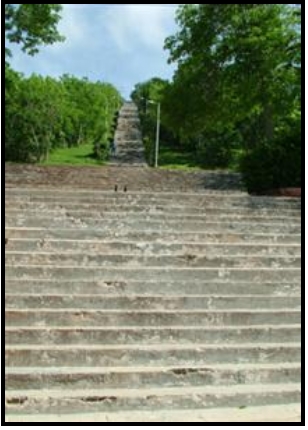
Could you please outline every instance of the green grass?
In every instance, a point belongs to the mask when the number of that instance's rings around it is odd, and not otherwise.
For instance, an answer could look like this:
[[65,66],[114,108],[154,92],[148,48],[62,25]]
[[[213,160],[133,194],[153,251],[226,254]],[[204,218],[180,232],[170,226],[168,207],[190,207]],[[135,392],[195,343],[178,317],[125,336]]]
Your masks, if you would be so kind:
[[40,163],[42,165],[78,165],[83,166],[96,165],[94,166],[106,164],[103,162],[98,160],[93,157],[93,144],[85,144],[78,147],[64,148],[59,148],[55,150],[49,154],[48,160]]
[[196,158],[195,154],[192,152],[186,152],[182,150],[161,146],[159,152],[158,164],[160,168],[168,169],[187,170],[198,170],[202,168],[202,167]]

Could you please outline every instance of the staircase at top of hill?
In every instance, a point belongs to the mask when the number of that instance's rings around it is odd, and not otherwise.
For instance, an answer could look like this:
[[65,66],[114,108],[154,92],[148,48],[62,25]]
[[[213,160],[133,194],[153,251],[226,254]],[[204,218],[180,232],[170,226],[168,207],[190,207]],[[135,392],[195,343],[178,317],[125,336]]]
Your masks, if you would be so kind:
[[141,166],[146,166],[146,163],[144,155],[144,151],[137,108],[136,105],[131,102],[125,102],[119,113],[116,131],[115,132],[115,152],[111,158],[111,165],[118,165]]

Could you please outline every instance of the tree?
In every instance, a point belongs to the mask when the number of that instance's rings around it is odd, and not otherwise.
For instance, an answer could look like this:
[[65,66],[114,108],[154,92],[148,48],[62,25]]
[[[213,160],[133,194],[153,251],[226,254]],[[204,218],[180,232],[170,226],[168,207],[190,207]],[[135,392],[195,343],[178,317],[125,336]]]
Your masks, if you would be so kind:
[[[31,55],[33,55],[38,52],[38,47],[43,44],[52,44],[59,41],[63,41],[64,39],[59,33],[57,29],[57,25],[60,19],[60,13],[63,7],[59,4],[5,4],[5,36],[8,41],[12,43],[16,43],[21,45],[23,51]],[[12,51],[6,46],[6,56],[10,56]]]
[[179,111],[174,109],[174,115],[170,112],[171,122],[178,125],[186,135],[201,134],[206,129],[217,129],[221,124],[240,127],[247,144],[254,146],[260,138],[272,139],[276,126],[282,117],[287,117],[298,104],[295,95],[299,88],[300,38],[298,9],[290,5],[266,4],[207,4],[203,5],[185,5],[179,9],[176,17],[181,31],[166,40],[165,47],[170,50],[170,62],[177,62],[178,66],[171,95],[174,100],[178,99]]
[[15,72],[6,64],[5,83],[5,161],[26,162],[33,162],[47,159],[50,152],[59,147],[70,147],[85,144],[91,144],[95,147],[99,144],[101,157],[108,157],[108,138],[112,135],[113,119],[116,111],[121,103],[120,93],[111,85],[103,82],[91,82],[86,79],[80,79],[65,75],[60,80],[36,75],[26,78]]
[[109,136],[112,123],[115,113],[121,103],[121,97],[117,90],[110,84],[102,82],[90,82],[87,78],[79,79],[73,76],[65,75],[60,79],[67,93],[67,108],[65,117],[66,125],[65,125],[67,140],[70,146],[73,146],[85,143],[96,143],[100,141],[107,141]]
[[160,146],[171,145],[174,143],[174,137],[170,128],[166,127],[165,122],[165,113],[166,111],[163,100],[165,92],[170,85],[168,81],[157,77],[156,77],[141,83],[136,84],[131,96],[132,100],[136,103],[138,109],[145,149],[145,155],[149,164],[152,165],[154,161],[154,148],[155,150],[154,142],[156,138],[157,116],[157,104],[161,103],[162,105],[160,123]]
[[[200,5],[185,5],[179,8],[177,13],[178,33],[166,39],[164,47],[170,51],[169,61],[178,63],[172,84],[164,94],[165,118],[170,127],[179,133],[181,139],[195,145],[199,153],[216,165],[230,162],[232,153],[240,155],[239,162],[247,185],[250,190],[289,184],[298,184],[300,152],[301,84],[301,8],[297,5],[275,4],[204,4]],[[273,160],[278,160],[279,167],[272,166]],[[264,155],[271,162],[263,162]]]
[[5,159],[11,161],[39,161],[47,158],[51,149],[61,145],[60,139],[62,124],[64,99],[65,95],[62,86],[54,79],[48,77],[44,78],[37,75],[33,75],[26,79],[21,75],[17,75],[12,71],[6,75],[11,78],[9,79],[10,85],[6,85],[6,110],[7,113],[5,147]]

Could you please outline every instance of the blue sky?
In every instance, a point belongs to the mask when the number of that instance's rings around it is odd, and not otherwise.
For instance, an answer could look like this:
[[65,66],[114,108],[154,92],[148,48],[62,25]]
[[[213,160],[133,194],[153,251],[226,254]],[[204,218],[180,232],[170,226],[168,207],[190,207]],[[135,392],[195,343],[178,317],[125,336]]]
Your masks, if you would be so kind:
[[33,57],[23,54],[16,46],[12,47],[13,57],[11,61],[12,67],[28,76],[32,73],[36,73],[57,77],[65,73],[72,74],[79,77],[85,76],[92,80],[99,80],[112,83],[118,88],[124,97],[128,98],[135,84],[156,76],[168,79],[172,77],[175,66],[167,64],[168,52],[163,50],[164,39],[168,36],[175,33],[177,29],[174,18],[177,5],[78,5],[64,4],[62,14],[62,19],[59,25],[59,30],[66,38],[66,42],[40,48],[40,52]]

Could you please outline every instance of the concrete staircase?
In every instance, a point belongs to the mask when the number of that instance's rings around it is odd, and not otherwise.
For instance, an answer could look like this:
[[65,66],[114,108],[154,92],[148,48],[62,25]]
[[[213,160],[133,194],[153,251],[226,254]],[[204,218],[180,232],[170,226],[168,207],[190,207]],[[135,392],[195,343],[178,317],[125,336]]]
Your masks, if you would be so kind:
[[92,191],[88,189],[6,188],[6,352],[6,422],[300,422],[300,201],[285,198],[251,197],[242,192],[169,193]]
[[142,137],[140,129],[140,124],[137,107],[131,102],[125,102],[122,107],[119,113],[116,132],[115,130],[115,140],[116,152],[111,158],[111,165],[117,165],[142,166],[146,166]]

